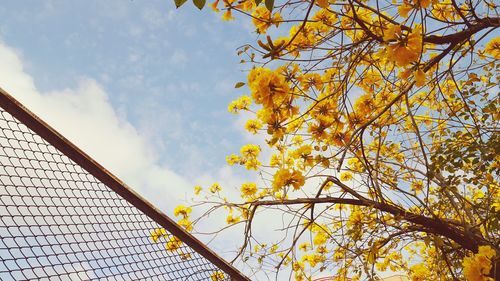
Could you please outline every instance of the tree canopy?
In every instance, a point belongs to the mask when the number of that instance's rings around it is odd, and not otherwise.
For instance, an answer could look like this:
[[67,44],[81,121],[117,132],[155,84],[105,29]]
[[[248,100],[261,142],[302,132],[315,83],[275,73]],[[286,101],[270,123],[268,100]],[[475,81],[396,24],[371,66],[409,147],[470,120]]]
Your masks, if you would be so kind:
[[[179,206],[176,211],[182,225],[191,230],[193,221],[198,222],[217,209],[226,210],[228,226],[244,225],[244,239],[236,257],[261,270],[285,272],[296,280],[308,280],[322,271],[330,272],[340,280],[374,280],[384,272],[401,272],[417,280],[500,280],[500,194],[499,181],[500,153],[499,118],[500,20],[498,2],[485,0],[391,0],[286,0],[217,0],[209,5],[226,20],[251,19],[257,35],[255,43],[242,46],[237,53],[249,68],[247,81],[237,83],[236,87],[249,93],[233,101],[228,108],[231,113],[248,112],[253,116],[244,125],[250,134],[264,135],[267,145],[249,144],[227,157],[228,164],[256,171],[261,181],[242,183],[240,199],[227,199],[218,183],[206,189],[195,187],[197,204],[208,209],[201,218],[190,219],[190,207]],[[282,214],[274,228],[282,232],[280,241],[262,241],[253,236],[252,220],[270,212]],[[205,1],[193,0],[197,7],[202,8]],[[186,1],[175,1],[179,7]]]

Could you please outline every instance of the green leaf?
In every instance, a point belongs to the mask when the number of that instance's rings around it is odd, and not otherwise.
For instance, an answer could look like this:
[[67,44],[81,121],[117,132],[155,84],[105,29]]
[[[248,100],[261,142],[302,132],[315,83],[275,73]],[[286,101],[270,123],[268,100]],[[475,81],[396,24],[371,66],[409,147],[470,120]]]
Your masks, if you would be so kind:
[[263,1],[261,0],[255,0],[256,7],[257,6]]
[[194,5],[201,10],[202,10],[206,2],[206,0],[193,0]]
[[269,11],[272,11],[274,6],[274,0],[265,0],[265,5]]
[[239,88],[245,85],[245,83],[243,82],[240,82],[236,83],[234,87],[237,88]]
[[176,8],[178,8],[182,6],[187,0],[174,0],[174,2],[176,6]]

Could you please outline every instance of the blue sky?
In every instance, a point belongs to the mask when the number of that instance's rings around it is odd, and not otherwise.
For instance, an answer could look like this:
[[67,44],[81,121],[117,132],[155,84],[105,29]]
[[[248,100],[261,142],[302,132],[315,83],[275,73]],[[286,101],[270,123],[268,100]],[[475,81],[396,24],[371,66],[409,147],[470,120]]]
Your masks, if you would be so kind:
[[[228,167],[224,158],[252,140],[242,129],[242,119],[227,112],[228,102],[245,93],[245,89],[234,89],[234,83],[246,80],[246,65],[239,64],[236,48],[255,39],[256,35],[247,17],[231,22],[223,22],[217,14],[208,9],[199,11],[190,3],[177,11],[171,0],[153,1],[99,1],[10,1],[3,1],[0,10],[0,86],[22,102],[31,110],[165,212],[172,214],[174,206],[191,197],[194,184],[200,184],[205,187],[218,180],[225,189],[237,194],[240,183],[250,180],[255,174]],[[234,236],[230,238],[220,237],[213,246],[220,254],[236,249],[241,240]],[[219,218],[223,226],[225,217]]]
[[[0,9],[0,85],[78,146],[168,214],[172,214],[173,207],[192,195],[192,187],[198,183],[205,187],[216,181],[220,182],[224,189],[237,195],[240,183],[254,179],[258,175],[226,166],[225,157],[249,142],[263,143],[261,139],[252,137],[242,130],[243,119],[227,112],[227,103],[246,92],[245,88],[234,89],[234,83],[246,80],[246,69],[251,66],[239,64],[236,48],[245,44],[255,42],[256,35],[248,17],[237,16],[237,21],[226,22],[208,8],[200,12],[190,2],[177,11],[172,0],[62,0],[56,1],[4,0]],[[241,230],[216,239],[212,247],[227,258],[233,258],[233,254],[224,254],[241,246]],[[264,217],[257,217],[254,223],[254,229],[266,230],[265,237],[269,238],[270,219],[280,220],[281,216],[271,213]],[[224,226],[224,218],[219,216],[205,222],[205,226],[219,219]]]
[[222,22],[219,15],[207,9],[200,11],[190,4],[177,11],[171,0],[156,1],[6,1],[0,8],[0,39],[3,45],[13,49],[22,61],[24,72],[31,76],[38,91],[44,93],[76,88],[82,79],[91,79],[103,90],[109,103],[121,121],[128,122],[147,143],[148,148],[155,156],[155,161],[183,177],[194,178],[196,174],[210,172],[214,174],[225,165],[225,155],[238,150],[244,142],[242,132],[235,124],[237,119],[226,111],[228,102],[244,92],[233,88],[236,82],[245,80],[245,66],[239,63],[235,48],[251,41],[255,35],[244,21]]

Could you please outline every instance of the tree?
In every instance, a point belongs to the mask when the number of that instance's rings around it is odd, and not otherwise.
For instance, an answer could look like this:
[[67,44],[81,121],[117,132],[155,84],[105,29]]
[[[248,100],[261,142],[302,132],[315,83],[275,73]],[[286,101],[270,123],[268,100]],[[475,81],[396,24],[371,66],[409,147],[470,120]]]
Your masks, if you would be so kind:
[[[390,1],[368,0],[290,0],[278,2],[271,0],[217,0],[209,5],[216,11],[223,10],[223,19],[230,20],[238,13],[251,18],[258,35],[256,44],[243,46],[237,51],[245,64],[252,66],[246,83],[241,82],[236,85],[250,91],[250,95],[241,97],[229,105],[229,112],[249,111],[255,116],[244,124],[248,132],[265,136],[267,147],[250,144],[242,147],[240,153],[227,156],[228,165],[240,165],[259,174],[263,181],[243,183],[239,200],[226,199],[217,183],[206,192],[197,186],[198,204],[210,207],[201,219],[220,207],[228,211],[227,223],[232,226],[244,224],[244,240],[237,257],[253,264],[288,272],[297,280],[306,280],[323,269],[333,273],[340,279],[376,279],[378,273],[386,271],[403,272],[415,280],[500,280],[500,194],[499,181],[500,153],[499,119],[499,80],[500,38],[496,32],[500,24],[498,2],[485,0],[396,0]],[[282,241],[259,241],[253,236],[252,221],[270,210],[282,212]],[[184,225],[192,228],[189,212],[178,211]],[[192,0],[201,10],[205,1]],[[179,7],[186,1],[175,1]]]

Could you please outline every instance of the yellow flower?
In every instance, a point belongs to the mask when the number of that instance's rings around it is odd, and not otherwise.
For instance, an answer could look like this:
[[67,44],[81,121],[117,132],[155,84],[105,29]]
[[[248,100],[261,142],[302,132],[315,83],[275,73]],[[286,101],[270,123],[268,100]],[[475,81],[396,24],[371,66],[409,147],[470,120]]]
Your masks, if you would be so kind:
[[[327,26],[332,26],[337,22],[338,18],[336,14],[331,12],[327,9],[323,8],[318,11],[314,16],[313,14],[312,20],[314,20],[322,23],[323,25],[320,27],[324,28],[325,24]],[[335,70],[331,69],[325,71],[325,75],[323,81],[327,82],[331,81],[332,75],[336,74],[335,73]],[[327,2],[326,5],[328,5],[328,0],[319,0]],[[316,3],[320,3],[319,1]]]
[[425,85],[426,79],[425,74],[422,69],[418,69],[418,70],[414,72],[415,78],[415,84],[417,87],[421,87]]
[[255,158],[250,159],[246,160],[244,164],[245,164],[245,168],[248,170],[258,170],[258,167],[262,164]]
[[245,125],[245,129],[253,134],[257,134],[258,130],[262,128],[262,124],[260,121],[251,119],[252,120],[248,120]]
[[431,4],[431,0],[413,0],[414,5],[415,5],[421,8],[426,8]]
[[427,266],[421,263],[420,264],[416,264],[411,267],[410,269],[411,273],[412,281],[422,281],[427,280],[430,274],[429,270]]
[[242,198],[243,197],[251,197],[255,195],[257,191],[257,187],[255,183],[248,182],[250,183],[243,183],[241,187]]
[[485,53],[490,55],[497,60],[500,59],[500,36],[497,36],[497,37],[491,40],[486,46],[484,50]]
[[315,72],[311,73],[307,73],[298,77],[297,80],[299,80],[303,91],[307,91],[312,87],[316,88],[317,90],[321,90],[323,83],[321,75],[318,73]]
[[432,15],[438,19],[443,20],[453,20],[459,18],[459,14],[455,10],[454,6],[450,0],[445,0],[441,1],[435,1],[432,5],[432,9],[431,11]]
[[273,183],[273,190],[276,191],[280,190],[282,187],[287,186],[293,186],[294,190],[296,190],[300,189],[300,187],[304,185],[305,181],[304,177],[300,171],[294,170],[291,172],[287,169],[280,169],[275,173]]
[[355,172],[360,172],[364,171],[364,167],[362,162],[357,158],[350,158],[347,162],[349,169]]
[[311,243],[305,242],[303,244],[302,242],[299,246],[299,250],[304,251],[304,252],[308,251],[311,245],[309,244]]
[[210,187],[209,191],[212,193],[216,193],[221,191],[222,189],[219,184],[220,183],[215,183]]
[[227,9],[225,13],[223,14],[222,19],[222,20],[227,21],[228,21],[234,20],[234,17],[232,15],[232,9]]
[[317,267],[315,266],[319,263],[323,263],[326,259],[326,256],[321,254],[313,253],[315,254],[305,255],[302,258],[302,262],[308,262],[312,268]]
[[178,216],[181,215],[185,218],[192,212],[192,208],[191,207],[187,207],[183,205],[179,205],[174,208],[174,216]]
[[327,8],[329,5],[329,1],[327,0],[319,0],[315,2],[318,3],[316,4],[322,8]]
[[237,111],[244,110],[249,110],[249,108],[251,104],[251,98],[248,96],[244,95],[231,102],[228,106],[228,111],[235,114],[239,112]]
[[478,253],[470,256],[467,256],[463,259],[462,264],[464,269],[463,273],[468,281],[487,281],[492,279],[486,276],[490,273],[492,266],[492,260],[496,255],[495,250],[489,246],[479,246]]
[[305,178],[300,171],[294,170],[293,170],[292,174],[289,180],[288,184],[292,185],[295,190],[297,190],[305,184]]
[[354,104],[354,108],[355,112],[360,113],[364,115],[369,114],[375,110],[375,99],[370,95],[366,94],[359,97]]
[[178,249],[182,246],[182,241],[178,238],[174,236],[173,235],[165,245],[165,247],[167,251],[174,251]]
[[[383,80],[381,75],[379,71],[372,68],[371,68],[365,72],[362,77],[362,79],[360,83],[358,83],[359,86],[368,93],[373,94],[377,88],[381,86]],[[374,98],[372,96],[368,95],[370,98]]]
[[244,145],[240,150],[240,154],[241,152],[242,156],[249,159],[256,158],[259,154],[261,150],[259,146],[254,144],[246,144],[248,145]]
[[213,11],[218,12],[220,11],[217,6],[218,6],[219,0],[216,0],[216,1],[208,5],[212,8]]
[[178,224],[188,231],[188,232],[192,231],[193,228],[192,223],[188,218],[182,218],[182,219],[178,221]]
[[246,12],[251,12],[256,6],[256,2],[251,0],[243,0],[245,1],[241,1],[237,2],[240,3],[236,5],[236,8]]
[[241,159],[240,158],[238,155],[232,154],[226,157],[226,163],[227,161],[228,165],[233,166],[235,164],[239,163]]
[[202,187],[198,185],[194,187],[194,193],[195,195],[199,195],[202,190]]
[[266,108],[271,108],[275,105],[282,105],[286,98],[290,98],[288,94],[290,87],[284,76],[279,73],[279,71],[272,71],[271,69],[258,67],[251,70],[248,75],[248,84],[252,93],[252,97],[256,104],[262,104]]
[[180,256],[182,260],[187,260],[192,258],[190,257],[192,257],[190,253],[180,253]]
[[327,241],[328,238],[325,232],[323,231],[319,231],[315,236],[313,240],[314,245],[318,246],[320,245],[324,245]]
[[227,224],[234,224],[240,221],[240,218],[239,217],[235,217],[231,215],[229,215],[226,219]]
[[353,178],[352,173],[348,172],[342,172],[340,175],[339,179],[342,181],[349,181]]
[[225,276],[223,272],[221,271],[216,271],[212,273],[210,277],[211,281],[221,281],[225,279]]
[[412,182],[411,185],[412,190],[414,190],[416,194],[417,194],[422,191],[423,187],[423,181],[419,180],[420,181]]
[[405,2],[403,4],[398,7],[398,14],[405,18],[407,18],[408,17],[408,13],[414,8],[411,5]]
[[394,24],[390,25],[389,26],[384,32],[384,35],[383,40],[387,42],[393,40],[397,39],[397,38],[401,33],[401,29],[400,25],[392,25]]
[[345,251],[347,250],[340,248],[338,248],[335,252],[333,256],[333,259],[336,263],[337,262],[345,257]]
[[296,272],[302,270],[303,270],[304,266],[303,262],[302,262],[297,261],[293,263],[292,266],[293,271]]
[[488,246],[479,246],[478,253],[480,255],[482,255],[488,258],[489,259],[491,259],[496,256],[496,252],[495,251],[492,247]]
[[349,217],[349,219],[347,223],[348,226],[353,226],[358,224],[362,222],[363,221],[363,217],[364,215],[360,209],[356,207],[357,208],[354,208]]
[[158,241],[160,237],[164,237],[167,236],[167,233],[165,229],[163,228],[157,228],[151,232],[151,236],[150,236],[153,241],[156,242]]
[[403,67],[415,62],[419,59],[422,52],[422,29],[421,25],[416,25],[414,29],[405,37],[400,28],[394,27],[394,34],[392,34],[392,30],[388,30],[388,34],[386,38],[391,39],[397,39],[395,43],[391,41],[388,45],[386,49],[386,58],[387,60],[395,62],[398,67]]
[[277,154],[272,154],[270,160],[269,164],[271,167],[275,167],[279,166],[282,161],[282,156],[281,156]]
[[269,249],[270,253],[275,253],[278,249],[278,245],[277,244],[273,244],[270,249],[270,251]]
[[268,28],[273,24],[277,27],[279,26],[279,25],[283,20],[280,14],[281,13],[276,12],[271,17],[271,13],[266,7],[262,6],[258,6],[252,14],[252,21],[254,25],[256,28],[257,33],[261,34],[265,34]]

